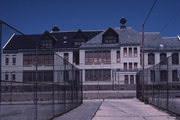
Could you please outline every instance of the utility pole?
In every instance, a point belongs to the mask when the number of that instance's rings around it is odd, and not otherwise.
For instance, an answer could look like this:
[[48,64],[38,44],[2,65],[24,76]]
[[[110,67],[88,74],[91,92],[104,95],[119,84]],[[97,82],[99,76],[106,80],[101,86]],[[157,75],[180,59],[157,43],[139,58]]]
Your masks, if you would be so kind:
[[144,67],[145,69],[144,64],[144,26],[150,15],[157,1],[158,0],[154,0],[153,4],[149,12],[144,21],[142,25],[142,40],[141,44],[142,54],[141,58],[143,59],[141,59],[142,65],[142,99],[144,102],[144,92],[145,88],[144,83],[145,80],[143,79],[145,78],[144,73]]
[[141,57],[142,67],[142,82],[141,80],[142,84],[142,99],[144,102],[144,88],[145,90],[144,83],[144,67],[145,69],[144,64],[144,22],[142,25],[142,40],[141,45],[142,53]]

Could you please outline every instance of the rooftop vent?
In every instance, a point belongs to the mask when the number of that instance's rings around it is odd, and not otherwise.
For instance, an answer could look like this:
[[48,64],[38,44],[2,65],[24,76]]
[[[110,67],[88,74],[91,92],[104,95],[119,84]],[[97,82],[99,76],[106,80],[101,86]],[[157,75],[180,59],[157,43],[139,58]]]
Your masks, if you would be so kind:
[[60,30],[56,25],[52,28],[52,32],[59,32]]
[[127,21],[123,16],[120,21],[120,25],[121,23],[120,27],[121,29],[125,29],[126,28],[125,24]]

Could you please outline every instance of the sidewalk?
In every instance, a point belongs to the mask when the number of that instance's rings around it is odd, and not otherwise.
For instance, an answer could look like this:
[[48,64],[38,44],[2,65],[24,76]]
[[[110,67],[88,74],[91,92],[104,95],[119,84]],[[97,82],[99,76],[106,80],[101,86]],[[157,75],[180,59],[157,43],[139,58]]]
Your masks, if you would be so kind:
[[103,101],[104,100],[85,100],[83,104],[79,107],[64,115],[53,120],[55,120],[99,120],[177,120],[176,118],[171,116],[167,113],[163,111],[161,111],[155,108],[150,105],[145,104],[134,98],[135,99],[107,99]]
[[84,100],[82,105],[75,109],[61,116],[54,119],[52,120],[91,120],[95,114],[96,112],[99,108],[102,102],[102,100]]

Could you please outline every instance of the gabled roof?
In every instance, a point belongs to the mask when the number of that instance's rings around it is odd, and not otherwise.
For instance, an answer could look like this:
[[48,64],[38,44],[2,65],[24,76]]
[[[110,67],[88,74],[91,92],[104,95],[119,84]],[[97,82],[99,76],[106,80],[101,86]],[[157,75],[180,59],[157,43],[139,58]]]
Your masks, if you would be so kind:
[[104,34],[101,36],[112,35],[118,36],[118,33],[110,27],[103,33]]
[[[4,47],[3,50],[14,50],[31,49],[35,49],[36,47],[36,43],[37,43],[42,40],[43,34],[34,34],[32,35],[14,35]],[[76,48],[79,46],[75,46],[74,43],[74,36],[78,33],[76,32],[57,32],[55,33],[49,33],[49,35],[55,37],[53,38],[57,39],[57,42],[56,42],[54,47],[57,48]],[[89,40],[91,39],[98,34],[102,32],[103,31],[82,31],[82,33],[86,38],[87,36],[87,40]],[[64,42],[65,41],[67,42]]]
[[[81,37],[85,37],[87,38],[87,42],[79,47],[82,49],[86,48],[103,47],[108,48],[116,47],[114,48],[119,48],[120,46],[133,45],[141,45],[142,37],[142,33],[130,28],[125,28],[127,29],[113,29],[114,32],[118,34],[119,39],[119,43],[107,44],[103,44],[102,41],[102,36],[110,29],[108,29],[104,31],[83,31],[79,30],[75,32],[63,32],[47,33],[53,38],[57,39],[57,41],[54,46],[55,49],[70,48],[77,48],[80,46],[75,45],[74,44],[76,38]],[[157,33],[145,32],[144,37],[144,46],[145,50],[180,50],[180,40],[176,37],[161,37],[160,33]],[[43,34],[38,34],[36,35],[16,35],[12,36],[12,37],[4,47],[3,50],[10,50],[35,49],[36,47],[36,43],[38,43],[42,38]]]
[[[125,28],[127,29],[114,29],[115,32],[119,34],[119,43],[115,44],[102,44],[102,37],[103,35],[108,29],[99,34],[90,40],[85,44],[81,46],[81,48],[85,48],[102,47],[116,47],[130,45],[141,45],[142,37],[142,33],[130,28]],[[176,37],[161,37],[160,33],[156,32],[145,32],[144,37],[144,46],[145,50],[170,50],[179,49],[180,51],[180,40]]]
[[119,43],[113,44],[102,44],[102,37],[105,32],[106,34],[106,32],[108,29],[99,34],[90,40],[84,45],[81,46],[81,48],[90,47],[97,47],[99,46],[104,47],[102,46],[107,47],[109,47],[107,46],[112,47],[113,45],[115,46],[124,45],[133,44],[138,45],[136,44],[140,45],[140,39],[141,41],[140,37],[141,37],[139,32],[138,32],[135,30],[127,28],[128,29],[114,29],[114,30],[119,36]]

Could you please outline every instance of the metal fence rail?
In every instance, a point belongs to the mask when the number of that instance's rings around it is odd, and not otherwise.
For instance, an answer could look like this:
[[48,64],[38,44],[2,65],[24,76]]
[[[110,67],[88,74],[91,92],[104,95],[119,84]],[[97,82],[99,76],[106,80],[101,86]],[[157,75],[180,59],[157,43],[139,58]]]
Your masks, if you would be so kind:
[[[138,72],[137,75],[137,98],[141,99],[139,100],[144,100],[144,102],[152,104],[161,108],[165,109],[178,115],[180,115],[180,67],[179,60],[174,59],[172,56],[170,56],[162,61],[158,64],[144,70],[144,74],[143,73],[143,71]],[[143,97],[142,90],[142,85],[143,75],[144,75],[144,96]],[[173,61],[177,61],[178,62],[173,62]]]
[[[1,67],[0,94],[0,119],[5,120],[48,120],[58,115],[60,115],[79,106],[82,102],[82,70],[78,69],[56,53],[53,49],[42,49],[37,48],[33,50],[21,51],[24,56],[19,57],[23,59],[23,63],[18,62],[19,59],[17,57],[15,64],[13,63],[13,59],[11,64],[6,64],[6,60],[2,59],[8,52],[3,50],[3,55],[4,55],[1,59],[2,63]],[[0,39],[2,42],[3,47],[7,41],[14,33],[17,35],[25,35],[6,23],[0,21]],[[14,54],[12,50],[10,53],[16,56],[17,50]],[[37,41],[33,39],[29,37],[33,41]]]

